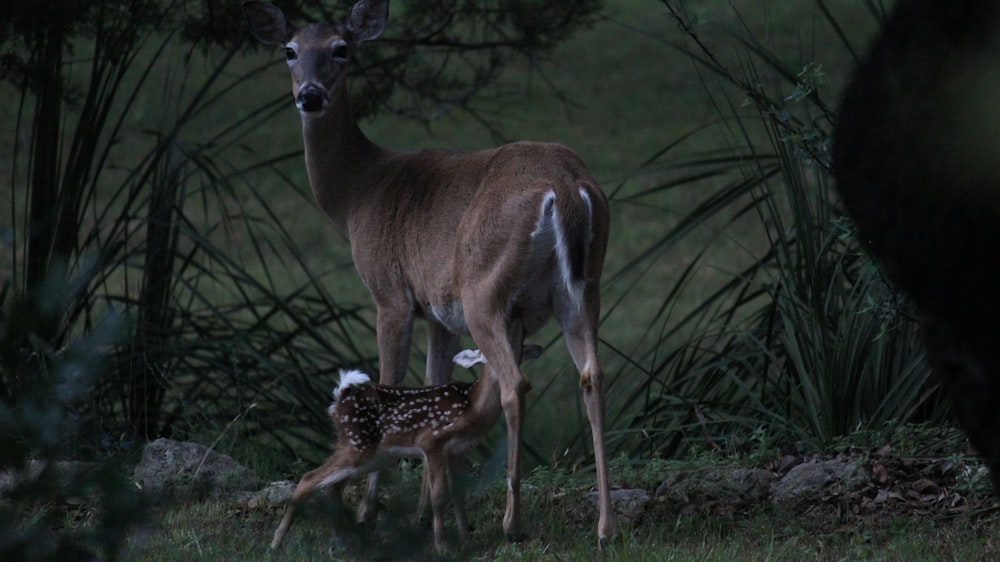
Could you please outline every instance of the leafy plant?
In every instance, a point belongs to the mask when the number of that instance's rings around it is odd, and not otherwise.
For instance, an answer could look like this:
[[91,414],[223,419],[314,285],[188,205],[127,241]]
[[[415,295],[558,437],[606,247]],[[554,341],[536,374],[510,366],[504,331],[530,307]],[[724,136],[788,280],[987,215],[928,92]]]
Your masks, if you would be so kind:
[[[713,29],[712,38],[725,37],[736,46],[736,63],[728,63],[708,36],[709,18],[702,12],[686,11],[680,2],[663,2],[684,39],[673,43],[702,70],[702,86],[719,114],[718,148],[700,156],[667,160],[687,138],[671,144],[649,162],[670,161],[656,170],[672,179],[642,192],[615,194],[614,204],[652,204],[670,190],[687,189],[711,193],[676,225],[662,232],[635,261],[610,277],[611,283],[640,283],[646,270],[675,246],[694,242],[694,232],[715,232],[691,258],[674,286],[664,288],[645,347],[628,357],[628,368],[645,373],[643,381],[623,389],[616,373],[613,381],[626,396],[611,417],[612,451],[626,451],[635,457],[676,456],[693,449],[732,447],[742,441],[750,443],[761,428],[783,445],[819,449],[860,428],[881,428],[889,424],[943,419],[947,410],[927,367],[910,306],[886,282],[877,266],[856,242],[849,222],[842,216],[832,192],[827,160],[832,111],[824,99],[824,75],[819,60],[806,60],[798,71],[756,36],[749,22],[734,6],[720,19],[736,23],[734,28]],[[733,230],[743,233],[741,245],[752,259],[692,305],[684,306],[713,244]],[[823,2],[818,2],[822,19],[856,58],[843,26]]]
[[[114,455],[87,462],[67,462],[71,458],[92,458],[94,452],[86,447],[89,425],[78,418],[78,405],[87,401],[94,385],[108,374],[108,351],[127,330],[127,318],[113,312],[106,315],[89,335],[58,351],[36,348],[31,357],[31,375],[16,404],[6,400],[0,401],[0,497],[0,557],[6,560],[55,560],[93,558],[99,552],[105,559],[116,559],[127,531],[143,519],[144,506],[123,474]],[[5,346],[23,336],[17,331],[31,324],[22,317],[29,307],[14,300],[0,312],[0,345]],[[0,359],[0,368],[6,371],[12,367],[8,362],[10,354]]]

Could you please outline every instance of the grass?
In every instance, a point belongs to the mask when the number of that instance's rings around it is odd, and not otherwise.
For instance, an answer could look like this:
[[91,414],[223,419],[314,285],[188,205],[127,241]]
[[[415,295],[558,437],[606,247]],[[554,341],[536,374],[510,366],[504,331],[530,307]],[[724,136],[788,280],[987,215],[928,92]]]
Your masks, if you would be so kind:
[[[504,498],[502,481],[481,477],[469,507],[474,532],[469,543],[459,546],[452,531],[449,554],[440,558],[433,554],[430,528],[412,523],[419,480],[419,465],[411,463],[388,473],[389,483],[383,489],[384,508],[375,530],[353,525],[350,509],[332,510],[316,501],[295,523],[278,553],[270,553],[266,544],[281,513],[270,509],[249,509],[242,503],[221,501],[177,505],[156,511],[152,520],[132,533],[123,550],[123,559],[162,562],[177,560],[435,560],[595,560],[594,513],[582,499],[590,488],[587,474],[572,474],[560,468],[537,469],[524,483],[524,520],[528,537],[523,543],[507,543],[500,529]],[[639,521],[620,521],[620,534],[598,557],[607,561],[731,560],[796,561],[805,559],[827,561],[854,560],[906,561],[919,560],[985,560],[995,558],[1000,548],[993,538],[1000,529],[1000,516],[994,511],[971,510],[963,515],[892,513],[857,515],[834,502],[794,506],[762,504],[739,510],[682,510],[664,497],[654,497]],[[759,452],[766,456],[772,453],[764,449],[742,457],[703,456],[694,461],[615,462],[616,483],[653,491],[670,472],[716,464],[727,466],[744,463]],[[897,444],[914,451],[937,447],[933,429],[905,428]],[[340,520],[341,536],[335,539],[331,531],[334,520]],[[961,439],[950,444],[950,451],[963,443]]]
[[[459,546],[448,514],[450,551],[443,557],[434,555],[429,527],[414,523],[421,465],[409,461],[385,473],[380,518],[374,530],[351,522],[361,486],[348,487],[345,507],[335,509],[318,498],[301,512],[279,551],[271,553],[267,545],[282,512],[272,508],[248,508],[245,501],[227,500],[182,503],[153,510],[150,519],[131,532],[122,550],[122,560],[157,562],[207,560],[493,560],[720,561],[876,560],[881,561],[994,560],[1000,549],[994,538],[1000,530],[1000,514],[990,502],[987,481],[964,485],[960,478],[947,492],[962,492],[972,508],[957,515],[931,509],[855,513],[849,501],[830,500],[793,506],[762,503],[737,509],[720,508],[718,503],[678,505],[675,500],[654,493],[669,475],[684,471],[695,474],[709,466],[728,467],[774,466],[782,454],[766,437],[760,437],[752,449],[740,451],[703,451],[684,461],[614,459],[613,464],[614,487],[646,489],[653,497],[638,521],[619,520],[619,536],[598,556],[594,538],[595,510],[584,498],[592,488],[591,473],[556,466],[535,469],[524,481],[523,520],[529,537],[522,543],[507,543],[499,526],[504,510],[504,482],[482,466],[470,484],[469,512],[474,530],[470,542]],[[844,438],[831,452],[878,451],[889,445],[897,459],[945,459],[975,468],[981,464],[965,455],[965,438],[955,429],[924,425],[907,425],[860,432]],[[341,533],[335,538],[332,528],[336,520]]]

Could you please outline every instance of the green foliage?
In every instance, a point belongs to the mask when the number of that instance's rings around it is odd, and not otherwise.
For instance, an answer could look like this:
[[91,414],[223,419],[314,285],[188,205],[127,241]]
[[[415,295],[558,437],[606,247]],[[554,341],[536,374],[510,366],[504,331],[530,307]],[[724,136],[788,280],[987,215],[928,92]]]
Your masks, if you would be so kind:
[[[89,424],[79,418],[79,405],[87,401],[94,386],[109,374],[107,352],[126,332],[126,319],[113,311],[104,317],[89,335],[60,350],[38,346],[31,353],[31,372],[24,372],[24,365],[11,366],[8,353],[0,361],[0,370],[8,374],[16,366],[27,380],[16,402],[0,399],[0,494],[4,499],[0,504],[0,558],[7,560],[49,560],[88,559],[99,553],[105,559],[116,560],[127,532],[143,519],[144,507],[120,468],[119,460],[106,455],[92,462],[67,462],[68,459],[91,458],[95,452],[87,449]],[[0,344],[6,348],[13,341],[22,340],[18,331],[31,324],[22,317],[26,307],[15,302],[4,307],[0,313]]]
[[[654,262],[679,244],[690,244],[699,229],[720,233],[752,223],[756,235],[740,243],[753,260],[691,306],[684,307],[700,266],[716,239],[711,239],[689,260],[674,286],[664,288],[646,347],[628,358],[631,369],[642,371],[646,379],[625,388],[624,408],[611,414],[611,448],[638,458],[681,455],[693,450],[738,450],[749,448],[761,430],[782,446],[818,450],[859,429],[921,421],[940,421],[947,412],[923,355],[919,334],[909,304],[888,285],[878,268],[853,237],[852,227],[837,208],[827,164],[832,113],[822,96],[827,81],[819,61],[806,59],[797,70],[758,36],[746,17],[730,5],[718,19],[737,24],[709,33],[714,18],[686,11],[676,2],[665,1],[669,13],[686,40],[673,43],[703,70],[702,85],[719,116],[719,146],[693,158],[668,158],[687,138],[670,145],[652,159],[671,179],[646,191],[614,198],[616,204],[653,201],[663,193],[680,189],[701,189],[711,193],[678,224],[660,234],[638,258],[610,277],[612,284],[626,278],[638,285]],[[846,50],[854,52],[838,19],[823,5],[821,22],[836,31]],[[736,46],[734,63],[722,56]],[[730,40],[718,46],[718,35]]]

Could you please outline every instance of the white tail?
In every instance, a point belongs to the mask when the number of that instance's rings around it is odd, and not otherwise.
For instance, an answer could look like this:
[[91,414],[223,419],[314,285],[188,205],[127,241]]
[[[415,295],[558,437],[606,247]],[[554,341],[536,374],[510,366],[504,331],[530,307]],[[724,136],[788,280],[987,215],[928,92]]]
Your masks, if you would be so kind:
[[[242,4],[251,33],[263,43],[283,47],[292,79],[292,92],[301,119],[308,176],[317,203],[350,240],[355,266],[377,305],[377,332],[381,385],[400,385],[408,365],[414,317],[428,321],[427,384],[447,382],[462,334],[470,334],[495,373],[500,386],[508,436],[508,494],[503,526],[509,539],[520,537],[520,451],[526,392],[532,387],[518,366],[525,338],[537,332],[553,315],[558,321],[577,370],[593,438],[600,511],[596,533],[601,542],[614,533],[604,435],[603,373],[597,357],[600,283],[610,223],[607,199],[583,161],[567,147],[551,143],[518,142],[479,152],[434,151],[399,153],[372,143],[358,128],[348,101],[346,75],[351,56],[365,42],[378,38],[388,22],[389,0],[360,0],[344,25],[311,24],[295,28],[275,5],[253,0]],[[360,513],[369,515],[377,478],[373,475],[368,497]]]
[[[453,382],[440,386],[417,388],[391,387],[369,384],[369,376],[359,371],[343,371],[329,411],[337,437],[336,449],[322,466],[305,474],[298,483],[285,513],[274,534],[270,548],[277,548],[291,524],[296,506],[317,489],[331,487],[338,501],[346,483],[378,469],[391,459],[403,457],[425,457],[427,484],[432,508],[435,546],[439,551],[444,549],[443,511],[448,497],[448,483],[459,468],[464,453],[477,444],[493,425],[501,412],[499,387],[494,376],[485,371],[475,383]],[[460,537],[465,540],[469,534],[463,491],[456,488],[452,493]],[[453,359],[465,367],[487,362],[480,350],[465,350]],[[536,357],[542,352],[539,346],[525,346],[525,360]]]
[[331,404],[331,410],[335,405],[335,403],[339,401],[341,395],[347,387],[366,384],[370,382],[370,377],[366,374],[358,370],[346,371],[340,371],[340,379],[338,387],[333,391],[334,399],[334,404]]

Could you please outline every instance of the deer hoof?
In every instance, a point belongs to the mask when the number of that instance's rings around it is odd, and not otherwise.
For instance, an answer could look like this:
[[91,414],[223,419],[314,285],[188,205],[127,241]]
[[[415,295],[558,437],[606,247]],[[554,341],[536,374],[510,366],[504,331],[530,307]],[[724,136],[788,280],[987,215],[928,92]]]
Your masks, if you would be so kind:
[[519,532],[507,532],[506,535],[507,540],[512,543],[519,543],[525,541],[527,537],[525,533]]

